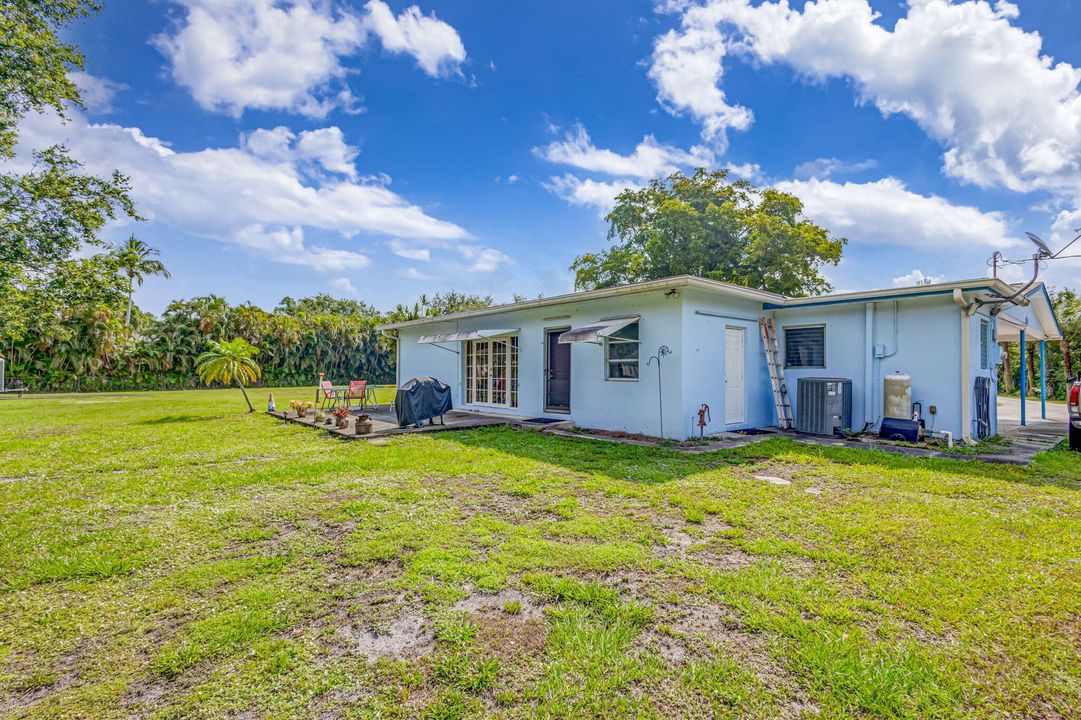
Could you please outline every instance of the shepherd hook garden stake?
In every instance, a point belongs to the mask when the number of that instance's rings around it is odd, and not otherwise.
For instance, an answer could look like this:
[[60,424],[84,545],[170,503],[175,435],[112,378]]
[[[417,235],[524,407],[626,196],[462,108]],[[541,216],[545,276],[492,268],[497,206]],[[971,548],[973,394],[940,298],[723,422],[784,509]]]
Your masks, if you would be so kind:
[[659,347],[656,355],[650,357],[647,361],[647,366],[651,365],[655,359],[657,361],[658,371],[658,401],[660,428],[660,435],[662,439],[664,438],[663,423],[663,399],[661,369],[661,358],[673,354],[668,346],[663,345]]

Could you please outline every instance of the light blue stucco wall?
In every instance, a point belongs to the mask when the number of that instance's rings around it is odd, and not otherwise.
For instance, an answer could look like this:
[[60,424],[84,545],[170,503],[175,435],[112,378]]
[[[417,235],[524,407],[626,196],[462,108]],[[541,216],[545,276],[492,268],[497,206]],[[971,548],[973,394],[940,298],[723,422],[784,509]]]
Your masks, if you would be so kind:
[[[769,426],[775,423],[766,359],[762,346],[758,320],[763,314],[762,303],[720,296],[689,288],[683,298],[684,355],[683,362],[683,437],[699,435],[697,411],[702,404],[709,404],[711,421],[705,429],[705,435],[744,428]],[[742,423],[726,424],[725,361],[726,327],[744,328],[744,392],[745,418]]]
[[[839,377],[853,380],[853,425],[856,430],[869,422],[874,428],[880,424],[883,412],[883,377],[898,371],[912,377],[912,401],[921,403],[927,425],[937,430],[950,430],[959,436],[961,428],[961,396],[960,309],[947,294],[934,296],[874,302],[873,332],[869,341],[867,323],[867,303],[861,302],[780,309],[773,311],[783,354],[784,328],[790,326],[825,324],[826,367],[814,369],[785,368],[785,376],[793,401],[793,410],[798,413],[797,384],[799,377]],[[872,358],[873,345],[884,345],[887,357]],[[933,419],[928,412],[931,405],[936,405],[938,412]]]
[[[571,417],[578,426],[660,435],[661,423],[658,408],[658,365],[646,363],[663,343],[674,352],[662,362],[665,436],[684,438],[682,418],[682,308],[679,296],[666,297],[663,290],[526,310],[519,310],[456,321],[439,322],[400,330],[399,377],[402,381],[421,375],[431,375],[452,386],[454,406],[460,408],[524,416],[567,417],[544,411],[545,330],[549,328],[582,327],[602,318],[640,314],[640,378],[636,381],[606,380],[603,344],[575,343],[571,345]],[[416,343],[421,335],[498,328],[519,330],[519,407],[510,409],[464,404],[464,357],[436,346]],[[460,350],[461,343],[448,343],[444,347]]]
[[[962,391],[973,401],[975,377],[982,375],[992,378],[992,421],[997,428],[995,366],[1001,361],[997,345],[992,344],[989,368],[980,368],[980,319],[994,321],[983,309],[967,320],[970,330],[967,387],[961,388],[961,309],[948,294],[865,302],[861,301],[764,310],[761,303],[684,287],[674,296],[659,290],[503,313],[456,321],[443,321],[400,330],[399,379],[431,374],[452,386],[455,407],[526,416],[567,417],[544,411],[545,329],[584,326],[606,317],[640,314],[640,379],[633,382],[604,380],[604,346],[578,342],[572,345],[571,418],[578,426],[661,435],[656,365],[646,363],[663,343],[674,353],[662,361],[664,436],[679,439],[697,435],[697,409],[704,403],[710,405],[712,420],[705,433],[776,424],[776,419],[757,319],[766,313],[774,318],[783,355],[785,327],[824,324],[826,367],[784,370],[795,414],[799,412],[796,386],[800,377],[841,377],[853,380],[853,428],[877,427],[883,415],[883,377],[899,371],[912,377],[913,401],[921,403],[927,427],[961,436]],[[519,407],[508,409],[464,405],[462,355],[416,342],[420,335],[496,328],[519,329]],[[745,347],[745,422],[725,426],[725,327],[743,327]],[[883,347],[886,357],[874,358],[875,345]],[[1024,317],[1024,309],[1013,309],[1011,315]],[[929,411],[933,404],[939,410],[933,418]],[[459,351],[460,342],[447,345]]]

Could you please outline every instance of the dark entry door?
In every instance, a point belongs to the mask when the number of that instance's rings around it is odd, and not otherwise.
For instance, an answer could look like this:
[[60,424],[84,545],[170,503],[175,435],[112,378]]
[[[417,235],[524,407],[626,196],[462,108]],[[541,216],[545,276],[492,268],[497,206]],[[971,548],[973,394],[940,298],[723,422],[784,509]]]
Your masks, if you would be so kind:
[[558,340],[559,336],[571,328],[556,329],[546,330],[546,356],[545,407],[546,411],[565,412],[570,412],[571,348],[571,344],[560,344]]

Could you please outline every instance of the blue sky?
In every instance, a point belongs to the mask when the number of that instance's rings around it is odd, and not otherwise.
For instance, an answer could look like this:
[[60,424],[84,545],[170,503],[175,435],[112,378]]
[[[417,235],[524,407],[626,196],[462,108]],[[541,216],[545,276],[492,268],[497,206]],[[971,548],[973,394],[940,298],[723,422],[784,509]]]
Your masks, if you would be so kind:
[[[606,247],[604,213],[616,191],[678,168],[725,167],[762,185],[775,185],[803,197],[809,217],[851,240],[841,265],[826,272],[838,291],[983,275],[996,248],[1019,260],[1030,254],[1021,234],[1029,229],[1062,244],[1081,223],[1081,42],[1077,38],[1078,3],[821,0],[804,5],[736,0],[677,2],[423,3],[242,0],[113,1],[70,34],[87,55],[86,73],[77,78],[89,102],[64,125],[49,117],[28,119],[22,138],[27,147],[64,140],[96,172],[117,167],[131,175],[145,223],[107,228],[110,240],[134,232],[160,249],[174,279],[150,279],[136,295],[141,307],[159,312],[170,298],[213,293],[270,307],[282,296],[329,291],[387,308],[445,288],[509,297],[570,291],[569,265],[577,253]],[[1079,260],[1064,260],[1044,270],[1051,282],[1078,285]]]

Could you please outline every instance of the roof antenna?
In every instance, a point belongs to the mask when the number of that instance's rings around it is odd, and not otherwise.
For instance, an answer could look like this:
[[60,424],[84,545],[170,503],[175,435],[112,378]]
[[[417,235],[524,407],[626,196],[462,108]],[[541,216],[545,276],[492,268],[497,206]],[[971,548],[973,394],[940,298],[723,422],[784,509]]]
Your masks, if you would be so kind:
[[1052,252],[1045,242],[1038,236],[1030,232],[1025,233],[1028,238],[1038,247],[1038,255],[1040,259],[1058,259],[1066,249],[1079,239],[1081,239],[1081,228],[1075,228],[1075,232],[1079,234],[1072,240],[1056,252]]
[[[1075,228],[1076,236],[1056,252],[1052,252],[1048,245],[1036,234],[1026,231],[1025,234],[1038,250],[1032,257],[1033,263],[1033,275],[1029,282],[1008,298],[991,301],[977,301],[980,305],[989,304],[997,305],[991,312],[992,316],[996,316],[1005,306],[1026,292],[1036,284],[1040,268],[1041,261],[1059,259],[1064,251],[1081,238],[1081,228]],[[1000,252],[996,251],[992,256],[990,261],[993,269],[993,277],[997,277],[997,267],[1000,262],[1004,264],[1008,262]]]

